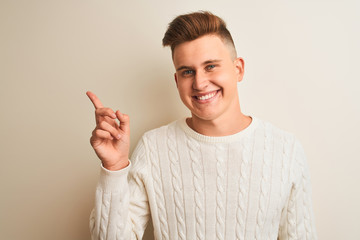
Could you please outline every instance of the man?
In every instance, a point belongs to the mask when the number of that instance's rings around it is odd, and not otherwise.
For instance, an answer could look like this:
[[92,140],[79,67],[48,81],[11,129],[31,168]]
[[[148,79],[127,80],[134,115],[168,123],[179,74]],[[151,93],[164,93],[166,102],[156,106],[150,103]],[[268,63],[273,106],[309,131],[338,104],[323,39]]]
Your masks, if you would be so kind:
[[90,226],[93,239],[141,239],[150,217],[153,222],[155,239],[316,239],[316,234],[311,199],[310,178],[303,149],[298,140],[291,134],[253,116],[246,116],[241,111],[236,83],[242,80],[244,72],[244,60],[237,56],[232,38],[223,21],[218,17],[208,12],[197,12],[179,16],[171,22],[163,40],[163,45],[171,47],[174,65],[176,70],[175,79],[181,100],[191,112],[191,117],[182,119],[145,133],[135,149],[130,162],[128,158],[129,150],[129,119],[127,115],[103,107],[99,99],[91,92],[87,93],[96,108],[96,126],[91,138],[91,143],[102,164],[100,178],[96,193],[96,203],[91,215]]

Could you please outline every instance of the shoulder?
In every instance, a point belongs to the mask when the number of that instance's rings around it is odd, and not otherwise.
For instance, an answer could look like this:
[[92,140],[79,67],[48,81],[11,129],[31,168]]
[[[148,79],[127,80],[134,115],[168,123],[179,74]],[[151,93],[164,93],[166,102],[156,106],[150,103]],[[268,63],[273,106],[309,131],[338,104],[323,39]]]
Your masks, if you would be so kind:
[[[306,155],[303,147],[298,137],[293,133],[277,126],[271,122],[258,119],[259,123],[258,129],[262,129],[264,133],[265,139],[265,144],[267,143],[271,145],[276,152],[280,154],[281,158],[288,164],[291,169],[296,169],[293,173],[297,172],[300,173],[299,169],[300,170],[306,168]],[[262,135],[261,133],[257,135]],[[267,148],[271,148],[270,146]]]
[[271,122],[259,119],[257,119],[258,121],[257,133],[254,134],[255,137],[255,141],[262,141],[261,138],[265,143],[269,149],[271,148],[282,155],[284,159],[286,159],[293,164],[299,163],[300,162],[304,162],[305,158],[305,154],[304,149],[299,139],[295,135],[295,134],[289,131],[279,127]]
[[158,138],[162,138],[167,137],[173,132],[174,132],[178,129],[180,129],[181,121],[183,121],[183,119],[179,119],[171,122],[165,125],[153,129],[148,131],[143,134],[142,139],[144,141],[149,141],[154,140]]
[[142,164],[146,162],[150,159],[156,159],[163,152],[167,152],[169,143],[174,142],[176,133],[180,128],[180,120],[176,120],[166,125],[147,131],[143,134],[141,138],[138,142],[134,150],[131,158],[134,163]]
[[165,143],[168,141],[174,141],[176,137],[177,133],[178,135],[182,130],[180,126],[183,119],[179,119],[179,120],[174,121],[162,126],[150,130],[145,132],[142,136],[138,142],[133,154],[137,155],[140,153],[145,154],[149,152],[154,152],[162,150],[165,150],[167,144]]
[[298,140],[292,132],[288,131],[269,121],[258,118],[256,118],[258,129],[258,130],[263,132],[265,136],[270,137],[276,141],[281,141],[289,143],[292,145]]
[[270,133],[273,137],[274,141],[279,141],[283,144],[280,144],[283,150],[283,152],[290,155],[289,157],[293,158],[294,161],[298,163],[302,163],[303,164],[306,159],[306,157],[304,149],[302,144],[298,137],[293,133],[283,129],[267,121],[261,120],[259,120],[264,129],[264,132],[266,132]]

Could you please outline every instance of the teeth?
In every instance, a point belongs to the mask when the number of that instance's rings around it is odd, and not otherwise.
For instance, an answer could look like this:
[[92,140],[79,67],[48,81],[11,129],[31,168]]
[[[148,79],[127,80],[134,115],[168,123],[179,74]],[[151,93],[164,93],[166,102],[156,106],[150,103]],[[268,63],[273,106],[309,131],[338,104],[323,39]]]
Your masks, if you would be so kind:
[[202,96],[198,97],[199,100],[206,100],[212,98],[214,95],[215,97],[216,92],[215,92]]

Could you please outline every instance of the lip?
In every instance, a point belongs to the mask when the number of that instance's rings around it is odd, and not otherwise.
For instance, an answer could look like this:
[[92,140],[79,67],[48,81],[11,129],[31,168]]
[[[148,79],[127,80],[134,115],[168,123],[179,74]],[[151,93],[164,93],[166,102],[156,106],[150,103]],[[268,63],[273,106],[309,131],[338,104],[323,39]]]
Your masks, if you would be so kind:
[[[207,103],[212,101],[218,96],[220,91],[222,90],[220,89],[212,91],[211,91],[204,93],[198,93],[193,95],[192,97],[193,101],[200,103]],[[207,95],[212,95],[210,94],[214,94],[214,95],[207,99],[199,99],[199,97],[203,97]]]

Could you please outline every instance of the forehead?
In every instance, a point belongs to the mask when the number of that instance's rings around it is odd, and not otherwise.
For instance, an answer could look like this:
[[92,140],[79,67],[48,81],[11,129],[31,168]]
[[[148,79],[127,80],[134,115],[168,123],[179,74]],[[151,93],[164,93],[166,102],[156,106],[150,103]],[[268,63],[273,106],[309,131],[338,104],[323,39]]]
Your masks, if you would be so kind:
[[218,36],[214,35],[206,35],[191,41],[185,42],[176,46],[174,50],[173,59],[175,67],[181,65],[193,65],[200,64],[206,61],[214,59],[224,59],[228,58],[231,59],[229,48]]

